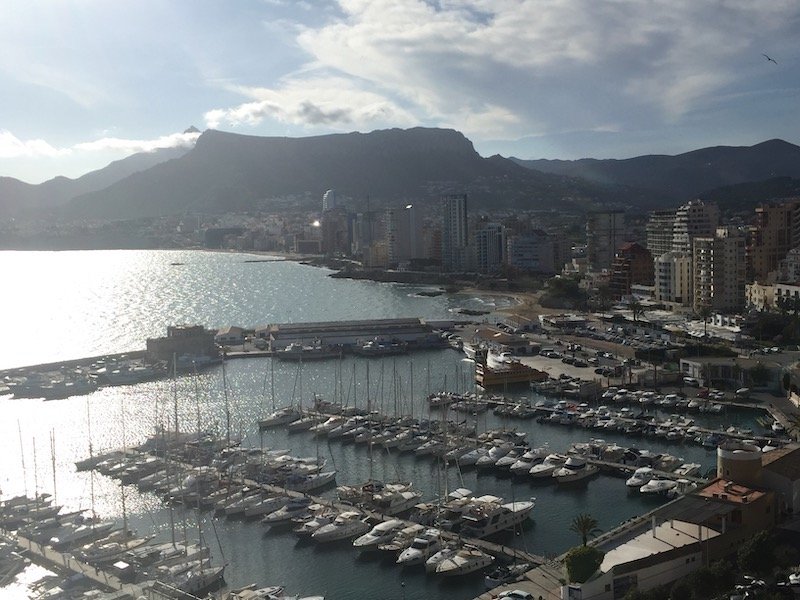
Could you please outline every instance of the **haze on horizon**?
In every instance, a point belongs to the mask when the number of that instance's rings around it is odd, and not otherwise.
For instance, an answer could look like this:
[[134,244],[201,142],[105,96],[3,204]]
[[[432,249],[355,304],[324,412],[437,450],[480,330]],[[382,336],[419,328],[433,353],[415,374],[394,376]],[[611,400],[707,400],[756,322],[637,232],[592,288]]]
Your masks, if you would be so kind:
[[499,154],[527,158],[622,158],[644,154],[674,154],[713,145],[749,145],[771,138],[800,142],[797,108],[800,85],[800,4],[783,0],[698,2],[665,0],[599,3],[589,0],[248,0],[232,3],[209,0],[186,2],[74,0],[9,0],[0,29],[0,174],[36,184],[57,175],[76,177],[135,152],[193,143],[198,134],[182,133],[190,125],[261,136],[301,136],[413,126],[454,128],[470,138],[481,155]]

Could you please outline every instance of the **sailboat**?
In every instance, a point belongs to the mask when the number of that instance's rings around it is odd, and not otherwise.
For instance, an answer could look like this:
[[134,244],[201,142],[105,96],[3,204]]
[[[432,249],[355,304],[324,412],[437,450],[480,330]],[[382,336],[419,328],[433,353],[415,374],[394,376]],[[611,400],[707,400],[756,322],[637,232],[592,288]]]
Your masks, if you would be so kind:
[[[290,406],[277,409],[275,405],[274,376],[274,362],[271,358],[270,363],[271,387],[272,412],[258,421],[259,429],[266,429],[291,423],[298,420],[303,416],[301,411],[292,404]],[[302,367],[302,359],[298,364],[295,380],[295,389],[301,373]],[[293,391],[293,399],[294,397],[294,389]]]

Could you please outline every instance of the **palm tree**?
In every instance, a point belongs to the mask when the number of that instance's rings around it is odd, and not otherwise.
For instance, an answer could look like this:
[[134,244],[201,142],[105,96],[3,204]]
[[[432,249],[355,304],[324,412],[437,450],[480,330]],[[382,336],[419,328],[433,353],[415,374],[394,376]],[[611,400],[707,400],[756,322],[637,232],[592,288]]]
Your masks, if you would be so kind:
[[707,332],[707,322],[708,318],[712,315],[712,310],[711,306],[707,304],[702,304],[698,309],[698,314],[703,320],[704,329],[703,333],[705,339]]
[[590,515],[585,513],[581,513],[574,518],[570,524],[569,529],[581,536],[583,546],[586,546],[588,542],[588,538],[595,536],[602,531],[598,526],[598,521]]

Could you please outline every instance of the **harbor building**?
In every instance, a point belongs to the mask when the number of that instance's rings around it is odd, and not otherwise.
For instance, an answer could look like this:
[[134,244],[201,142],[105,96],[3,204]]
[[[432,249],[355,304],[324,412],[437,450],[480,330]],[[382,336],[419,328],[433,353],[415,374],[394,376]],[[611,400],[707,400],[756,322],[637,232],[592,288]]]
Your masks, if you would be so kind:
[[626,240],[627,234],[624,210],[618,209],[614,210],[589,212],[586,227],[587,253],[587,261],[592,270],[599,271],[610,268],[617,248]]
[[172,361],[173,357],[188,356],[219,358],[219,348],[215,339],[217,330],[209,330],[201,325],[177,325],[167,327],[167,336],[160,338],[147,338],[146,343],[146,355],[149,360],[158,361],[163,360]]
[[271,350],[280,352],[291,346],[312,347],[316,348],[335,347],[345,351],[362,347],[369,342],[390,343],[398,343],[406,345],[410,348],[431,346],[440,343],[441,339],[429,324],[418,318],[401,318],[395,319],[360,320],[308,323],[296,323],[272,324],[256,330],[256,335],[267,340]]
[[443,218],[442,237],[442,272],[461,272],[469,270],[469,245],[467,207],[467,194],[451,194],[442,197]]
[[745,257],[745,238],[735,227],[719,227],[713,237],[695,237],[693,243],[693,307],[696,312],[706,306],[717,312],[737,312],[743,308],[745,299],[746,270]]

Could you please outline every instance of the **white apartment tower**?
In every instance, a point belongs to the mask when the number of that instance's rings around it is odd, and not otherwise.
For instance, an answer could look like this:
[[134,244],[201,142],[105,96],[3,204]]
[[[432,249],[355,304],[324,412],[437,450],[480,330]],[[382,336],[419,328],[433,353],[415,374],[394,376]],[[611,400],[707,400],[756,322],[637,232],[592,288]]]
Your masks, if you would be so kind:
[[745,301],[746,267],[745,256],[745,237],[734,227],[719,227],[713,237],[696,237],[693,243],[693,270],[694,278],[693,307],[696,312],[706,306],[717,312],[738,312],[743,308]]
[[646,246],[648,250],[654,258],[659,257],[673,249],[673,227],[675,222],[676,214],[676,210],[658,210],[650,213],[649,219],[646,225]]
[[693,200],[679,208],[676,212],[672,232],[672,251],[691,253],[693,249],[693,239],[697,237],[713,237],[720,218],[718,206],[714,205],[708,205],[699,200]]
[[336,208],[336,192],[334,189],[330,189],[325,192],[323,196],[322,207],[322,212],[327,212]]
[[687,306],[691,305],[692,299],[691,293],[692,287],[692,258],[690,254],[679,252],[668,252],[654,258],[655,282],[654,296],[656,300]]
[[442,195],[443,211],[442,244],[442,272],[462,272],[468,270],[469,256],[467,208],[467,194],[462,194]]

